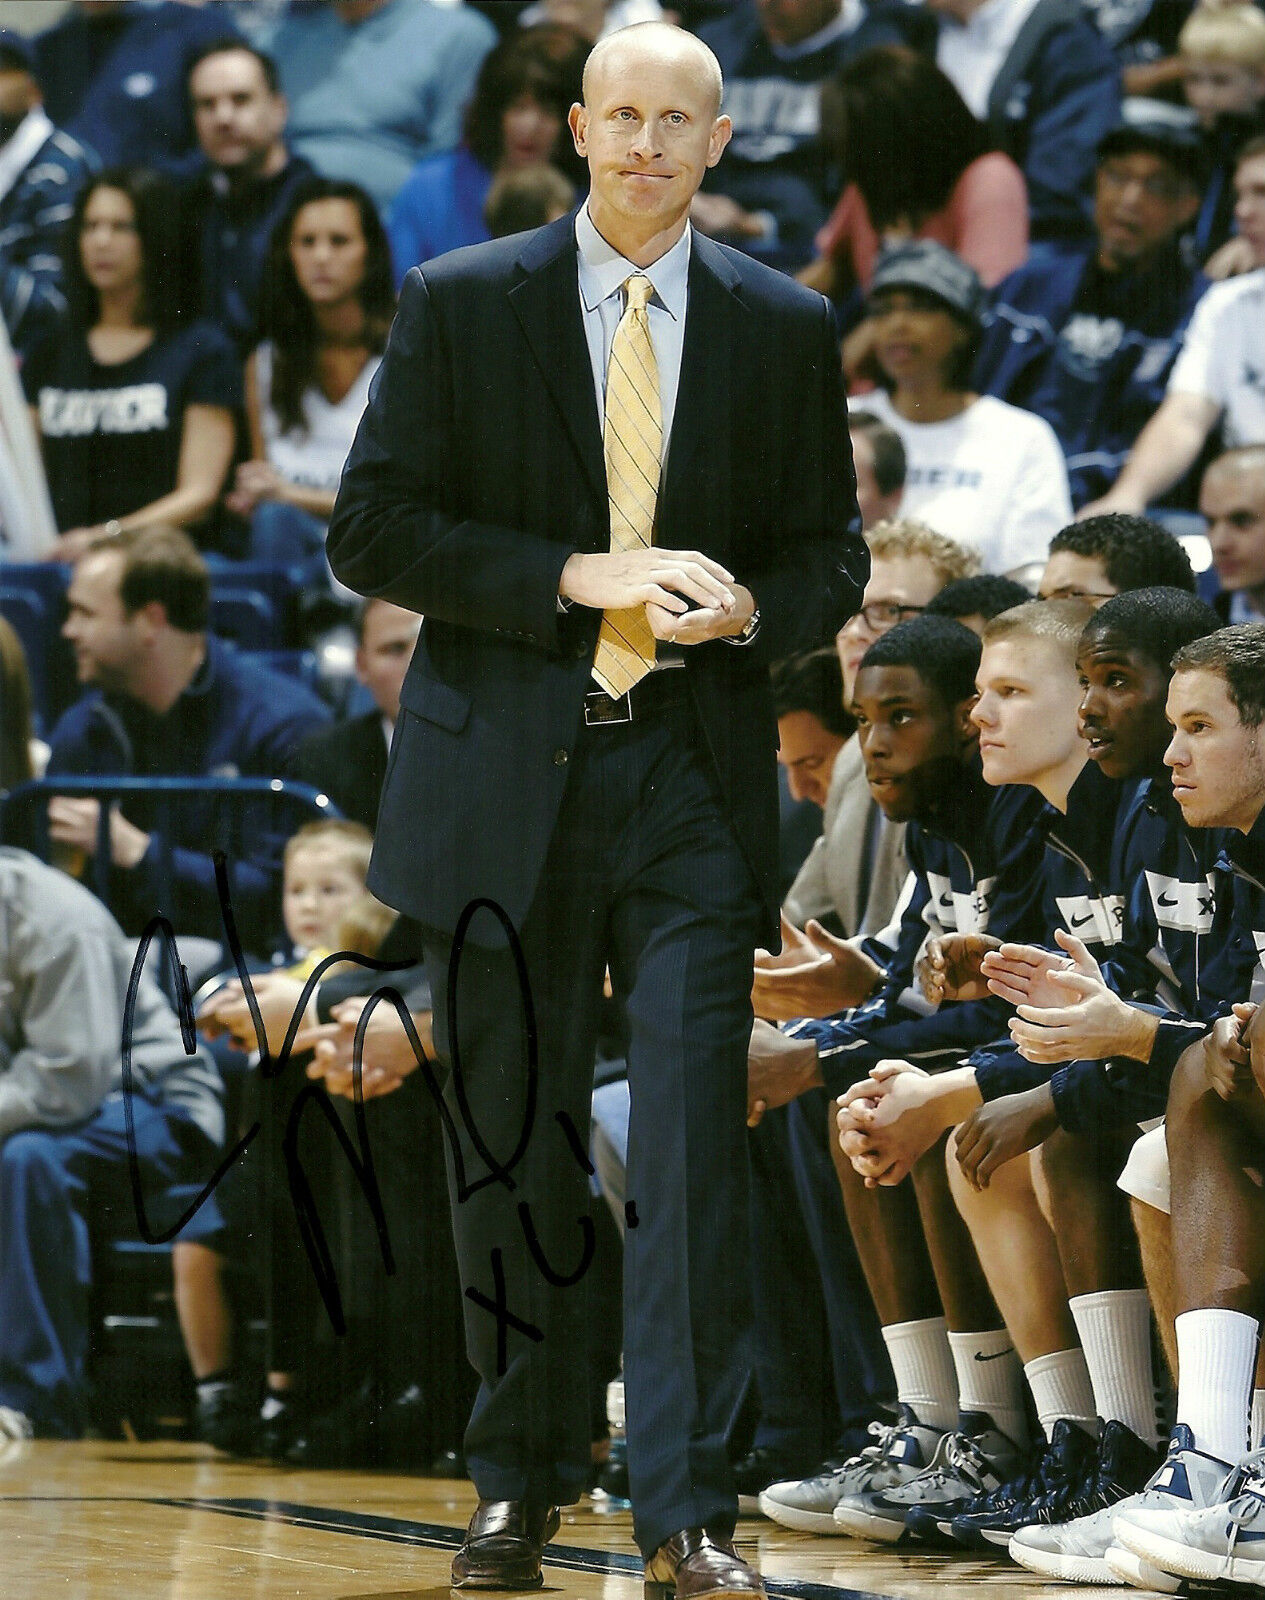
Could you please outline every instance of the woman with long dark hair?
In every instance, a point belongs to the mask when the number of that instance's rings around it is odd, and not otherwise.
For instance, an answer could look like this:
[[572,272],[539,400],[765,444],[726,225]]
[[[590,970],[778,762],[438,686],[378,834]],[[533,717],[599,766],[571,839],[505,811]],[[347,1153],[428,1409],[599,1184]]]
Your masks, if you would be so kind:
[[1021,170],[1007,155],[989,148],[986,129],[972,116],[957,89],[933,61],[902,45],[871,48],[846,64],[823,88],[823,135],[848,184],[817,240],[818,258],[799,276],[840,301],[855,289],[867,291],[879,253],[885,245],[911,238],[934,239],[970,264],[989,288],[1025,261],[1028,243],[1027,193]]
[[63,260],[68,313],[63,325],[33,349],[22,367],[22,379],[39,434],[60,537],[52,558],[75,559],[95,536],[163,524],[196,530],[214,509],[232,458],[242,379],[229,339],[208,322],[181,323],[175,193],[166,180],[143,168],[117,168],[97,175],[78,196],[67,229]]
[[494,179],[517,168],[549,162],[579,186],[588,176],[575,151],[566,123],[570,106],[582,98],[582,72],[591,42],[573,28],[545,22],[510,35],[485,57],[466,116],[463,142],[456,150],[424,159],[407,179],[390,207],[388,226],[398,283],[411,267],[447,251],[490,238],[483,210]]
[[246,390],[252,459],[239,465],[228,508],[251,518],[253,558],[305,566],[312,581],[325,582],[324,535],[343,467],[385,345],[395,305],[389,245],[371,197],[357,185],[314,178],[299,186],[273,232],[265,281],[270,285],[263,310],[264,339],[247,361]]

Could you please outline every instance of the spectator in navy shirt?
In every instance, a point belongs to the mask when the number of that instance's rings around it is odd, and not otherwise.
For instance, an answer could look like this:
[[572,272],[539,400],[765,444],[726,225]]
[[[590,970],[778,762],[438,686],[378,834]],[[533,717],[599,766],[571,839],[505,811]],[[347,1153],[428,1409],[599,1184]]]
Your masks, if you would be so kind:
[[188,90],[199,146],[208,164],[184,195],[186,240],[192,258],[187,270],[197,278],[199,313],[218,324],[245,355],[258,337],[261,291],[272,230],[298,185],[313,175],[309,162],[289,150],[284,137],[287,109],[274,61],[263,52],[230,35],[206,45],[195,57],[189,71]]
[[719,59],[725,81],[724,109],[735,129],[724,162],[709,175],[705,189],[696,196],[691,215],[698,228],[784,270],[797,270],[813,258],[815,237],[842,185],[830,170],[821,135],[821,86],[849,60],[876,45],[919,42],[927,25],[919,8],[877,0],[868,6],[861,0],[740,0],[728,11],[697,30]]
[[60,240],[75,197],[97,163],[94,156],[69,135],[55,126],[43,108],[33,51],[27,39],[10,30],[0,30],[0,307],[12,344],[23,355],[64,309]]
[[219,5],[200,8],[170,0],[80,0],[55,25],[37,37],[35,45],[46,106],[53,121],[92,148],[107,166],[134,164],[152,166],[179,178],[191,175],[200,165],[186,93],[189,62],[203,45],[234,30]]
[[1095,238],[1052,245],[1002,281],[987,312],[976,387],[1044,417],[1055,430],[1065,455],[1074,505],[1081,506],[1103,494],[1118,476],[1138,434],[1164,398],[1165,385],[1192,310],[1206,283],[1182,250],[1182,235],[1199,210],[1204,165],[1197,134],[1167,121],[1121,124],[1100,145],[1095,184]]
[[[63,715],[52,732],[49,774],[284,778],[292,775],[294,754],[303,737],[330,717],[326,706],[302,684],[253,664],[207,631],[209,581],[205,564],[185,534],[175,529],[155,528],[96,541],[73,571],[64,633],[73,646],[80,681],[92,689]],[[128,932],[135,934],[161,909],[179,932],[220,940],[222,929],[210,850],[223,847],[231,858],[234,907],[246,947],[259,949],[274,917],[284,833],[270,808],[249,816],[236,834],[215,798],[178,797],[163,815],[143,796],[114,808],[109,824],[111,906]],[[99,808],[96,799],[64,796],[49,802],[50,837],[73,850],[96,854]],[[164,857],[169,851],[172,900],[160,905]]]
[[926,0],[927,7],[940,15],[936,62],[955,84],[972,113],[987,125],[993,143],[1012,157],[1024,172],[1031,207],[1030,230],[1033,240],[1082,236],[1089,231],[1091,177],[1096,146],[1120,118],[1121,69],[1099,32],[1074,0]]
[[142,169],[114,169],[101,174],[79,195],[67,234],[64,263],[69,313],[65,326],[38,345],[23,366],[22,377],[42,442],[55,517],[62,534],[52,554],[74,560],[98,533],[161,525],[195,526],[205,521],[218,499],[232,456],[241,385],[239,362],[226,337],[209,323],[180,324],[172,269],[177,260],[175,194],[167,181]]

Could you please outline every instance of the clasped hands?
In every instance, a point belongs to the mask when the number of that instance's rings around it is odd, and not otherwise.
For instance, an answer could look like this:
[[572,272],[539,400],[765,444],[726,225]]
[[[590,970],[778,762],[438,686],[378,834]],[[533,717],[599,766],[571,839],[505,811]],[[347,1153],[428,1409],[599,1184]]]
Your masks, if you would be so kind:
[[[1157,1019],[1122,1000],[1104,982],[1100,968],[1081,941],[1059,929],[1055,936],[1064,954],[1001,942],[983,935],[950,935],[929,941],[917,968],[924,990],[934,1001],[979,999],[989,992],[1017,1006],[1009,1030],[1021,1055],[1041,1064],[1125,1054],[1148,1060]],[[838,1102],[837,1123],[841,1148],[869,1187],[898,1184],[946,1130],[956,1126],[955,1155],[968,1182],[982,1190],[999,1167],[1043,1142],[1058,1125],[1050,1084],[983,1103],[973,1070],[967,1067],[932,1077],[904,1060],[878,1062],[869,1078],[853,1086]],[[1259,1050],[1265,1062],[1265,1039]]]
[[[331,1023],[320,1024],[313,992],[291,1043],[291,1053],[313,1052],[305,1074],[314,1081],[323,1080],[328,1093],[351,1099],[355,1096],[354,1054],[357,1028],[370,996],[353,996],[333,1007]],[[361,1055],[362,1098],[375,1098],[395,1091],[420,1063],[394,1005],[381,1000],[375,1007],[364,1030]],[[302,995],[304,982],[284,974],[268,972],[252,978],[252,989],[269,1051],[274,1056],[280,1053]],[[198,1012],[198,1027],[209,1037],[227,1035],[235,1046],[246,1051],[257,1047],[255,1021],[242,984],[234,979],[215,992]],[[434,1052],[430,1012],[411,1014],[423,1051],[433,1059]]]
[[1128,1056],[1149,1060],[1158,1018],[1123,1000],[1106,984],[1099,966],[1082,941],[1059,928],[1054,936],[1064,954],[1029,945],[1005,944],[987,936],[955,934],[929,940],[918,966],[918,977],[931,1000],[976,1000],[990,993],[1016,1006],[1016,1015],[1009,1021],[1009,1032],[1019,1052],[1030,1061],[1046,1064],[1072,1060]]
[[754,596],[721,565],[698,551],[676,551],[650,547],[618,552],[590,554],[575,552],[568,559],[560,575],[558,595],[577,604],[600,610],[625,610],[642,605],[654,638],[686,646],[741,632],[755,612]]

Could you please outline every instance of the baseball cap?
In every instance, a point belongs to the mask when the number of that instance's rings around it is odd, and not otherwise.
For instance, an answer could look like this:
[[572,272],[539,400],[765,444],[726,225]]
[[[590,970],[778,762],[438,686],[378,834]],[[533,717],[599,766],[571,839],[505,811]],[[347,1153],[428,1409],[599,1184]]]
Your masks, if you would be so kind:
[[973,325],[979,325],[985,304],[985,291],[977,274],[966,262],[942,245],[932,240],[912,240],[888,247],[879,257],[869,290],[870,296],[889,288],[915,288],[931,294],[943,301],[950,310]]
[[1208,161],[1196,122],[1180,116],[1169,116],[1146,110],[1128,115],[1100,141],[1097,152],[1098,160],[1140,151],[1153,154],[1165,161],[1197,187],[1202,188],[1208,180]]

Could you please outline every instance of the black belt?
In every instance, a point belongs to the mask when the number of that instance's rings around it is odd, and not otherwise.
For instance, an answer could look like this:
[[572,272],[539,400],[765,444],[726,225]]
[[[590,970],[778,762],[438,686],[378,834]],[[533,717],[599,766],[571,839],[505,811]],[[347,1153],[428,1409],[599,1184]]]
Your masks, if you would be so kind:
[[690,697],[684,668],[653,670],[622,696],[613,698],[595,685],[584,698],[584,721],[587,726],[594,727],[629,723],[658,712],[671,705],[684,704]]

